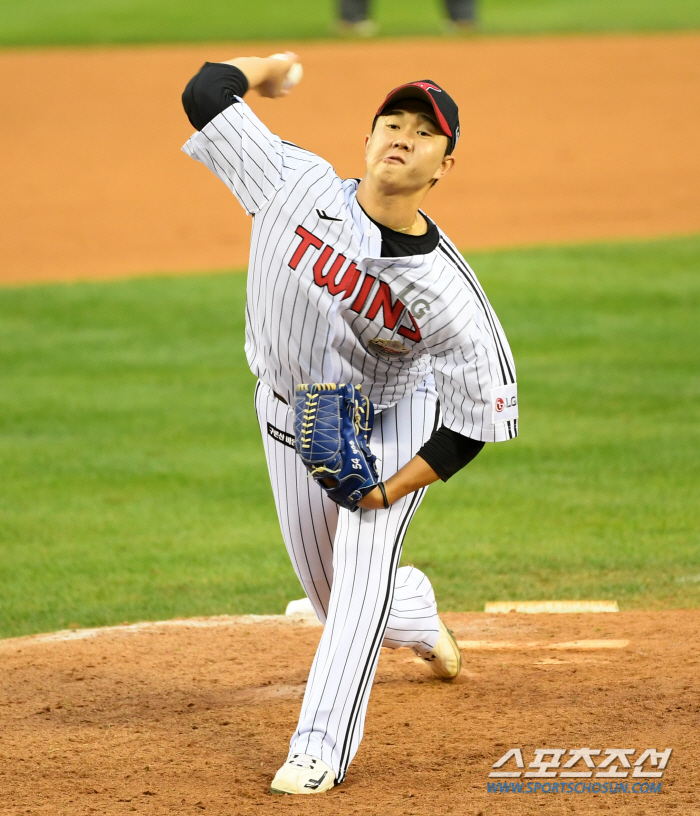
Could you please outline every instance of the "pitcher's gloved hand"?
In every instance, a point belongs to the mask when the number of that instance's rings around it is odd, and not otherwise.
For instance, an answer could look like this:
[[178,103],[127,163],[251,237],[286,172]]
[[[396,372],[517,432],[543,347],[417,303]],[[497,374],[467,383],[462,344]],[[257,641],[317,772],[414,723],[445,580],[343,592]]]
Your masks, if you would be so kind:
[[299,384],[296,391],[294,428],[296,450],[310,474],[335,502],[351,511],[355,511],[360,500],[378,485],[376,458],[368,448],[374,420],[374,409],[369,399],[361,394],[361,386],[330,383]]

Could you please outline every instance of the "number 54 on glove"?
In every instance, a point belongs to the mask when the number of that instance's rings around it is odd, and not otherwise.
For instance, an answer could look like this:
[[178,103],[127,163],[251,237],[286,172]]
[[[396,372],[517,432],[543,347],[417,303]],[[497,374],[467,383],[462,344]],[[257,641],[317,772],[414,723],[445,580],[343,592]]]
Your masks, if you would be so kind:
[[295,399],[295,448],[303,463],[314,479],[337,504],[354,512],[360,500],[378,485],[376,458],[368,448],[374,420],[374,409],[369,399],[361,394],[361,386],[330,383],[298,384]]

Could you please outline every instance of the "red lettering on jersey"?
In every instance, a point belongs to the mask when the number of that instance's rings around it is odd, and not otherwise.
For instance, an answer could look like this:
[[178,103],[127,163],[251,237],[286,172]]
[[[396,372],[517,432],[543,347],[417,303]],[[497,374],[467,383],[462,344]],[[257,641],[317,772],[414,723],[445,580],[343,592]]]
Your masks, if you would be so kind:
[[354,262],[350,263],[340,280],[336,282],[336,277],[346,260],[345,256],[339,253],[331,265],[330,270],[324,274],[324,270],[330,257],[334,250],[329,246],[325,246],[314,267],[314,279],[317,285],[327,287],[331,295],[335,295],[345,290],[344,300],[352,295],[359,276],[359,271]]
[[372,303],[369,308],[366,315],[367,319],[374,320],[382,307],[384,320],[384,327],[390,330],[394,329],[404,309],[404,305],[399,299],[392,307],[391,300],[391,291],[386,283],[381,281],[377,292]]
[[408,316],[414,328],[413,330],[407,327],[402,326],[397,333],[413,341],[417,342],[421,340],[422,336],[413,316],[408,312]]
[[338,292],[341,288],[345,289],[345,294],[342,299],[345,300],[351,296],[355,288],[360,272],[355,263],[351,262],[344,274],[339,285]]
[[314,278],[316,283],[320,286],[326,286],[331,294],[335,295],[344,288],[344,286],[338,287],[335,282],[336,276],[342,267],[346,260],[345,256],[339,253],[331,265],[330,269],[325,275],[323,271],[328,259],[330,255],[334,251],[332,247],[328,246],[323,251],[317,262],[314,266]]
[[[288,263],[290,269],[296,269],[311,246],[321,251],[313,266],[314,281],[316,285],[327,288],[330,294],[334,296],[344,291],[343,300],[350,298],[353,294],[360,276],[360,271],[354,261],[350,262],[343,272],[339,280],[337,278],[347,260],[345,255],[338,253],[328,267],[335,250],[301,225],[294,230],[301,240]],[[378,290],[366,314],[368,320],[375,320],[381,308],[383,315],[383,326],[390,331],[396,327],[404,312],[405,305],[398,299],[393,305],[391,291],[387,283],[380,281]],[[358,293],[350,308],[353,312],[361,313],[365,306],[370,293],[377,279],[366,273]],[[398,331],[400,335],[416,342],[421,340],[421,333],[411,314],[406,310],[413,327],[401,326]]]
[[356,298],[350,308],[359,314],[362,310],[372,287],[376,280],[373,276],[366,274]]
[[299,263],[310,246],[320,249],[323,245],[323,241],[316,237],[310,232],[300,225],[295,230],[296,234],[300,236],[301,240],[288,264],[291,269],[296,269]]
[[326,245],[323,249],[313,268],[315,283],[320,286],[324,286],[327,281],[327,276],[323,276],[323,270],[334,251],[333,247]]

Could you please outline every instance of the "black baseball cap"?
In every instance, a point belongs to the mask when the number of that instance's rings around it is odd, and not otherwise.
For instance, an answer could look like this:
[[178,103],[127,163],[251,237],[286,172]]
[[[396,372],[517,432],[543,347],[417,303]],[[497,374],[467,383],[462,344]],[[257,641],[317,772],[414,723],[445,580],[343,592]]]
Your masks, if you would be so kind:
[[390,92],[377,111],[373,123],[373,129],[377,119],[389,104],[395,102],[406,99],[416,99],[428,102],[432,107],[438,124],[440,128],[450,141],[448,154],[454,150],[460,135],[458,106],[445,90],[431,80],[427,79],[412,82],[399,86]]

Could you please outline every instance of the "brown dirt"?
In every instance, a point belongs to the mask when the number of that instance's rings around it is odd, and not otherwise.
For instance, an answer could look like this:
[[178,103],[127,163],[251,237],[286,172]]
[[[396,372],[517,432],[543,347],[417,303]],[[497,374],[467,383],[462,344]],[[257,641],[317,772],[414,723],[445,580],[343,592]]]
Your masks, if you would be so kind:
[[[2,689],[0,704],[0,814],[216,814],[297,813],[317,816],[477,814],[519,816],[537,812],[587,814],[608,810],[623,814],[700,814],[697,771],[700,742],[699,660],[700,610],[585,615],[451,614],[444,617],[460,639],[555,643],[584,639],[627,639],[630,644],[622,649],[557,651],[541,648],[504,651],[464,651],[466,668],[456,684],[441,684],[409,650],[383,651],[369,709],[365,739],[345,783],[330,793],[308,798],[269,795],[269,780],[285,757],[320,628],[283,620],[218,619],[211,625],[154,625],[108,630],[81,640],[16,639],[0,642]],[[518,746],[529,763],[536,747],[674,749],[659,794],[488,794],[486,784],[491,765],[511,747]]]
[[[389,88],[409,78],[427,75],[445,84],[460,102],[464,136],[458,152],[461,169],[432,192],[427,209],[461,248],[474,248],[690,233],[700,231],[700,107],[690,101],[700,98],[700,33],[481,40],[447,40],[297,45],[306,67],[306,78],[289,100],[271,102],[254,98],[253,105],[278,133],[329,158],[343,176],[362,174],[362,140],[379,100]],[[0,171],[4,193],[0,205],[3,250],[0,281],[11,282],[121,276],[146,272],[222,269],[246,265],[249,224],[224,187],[178,151],[191,131],[178,101],[185,83],[203,61],[231,58],[241,45],[6,52],[0,54]],[[289,44],[269,44],[244,50],[266,54]]]

